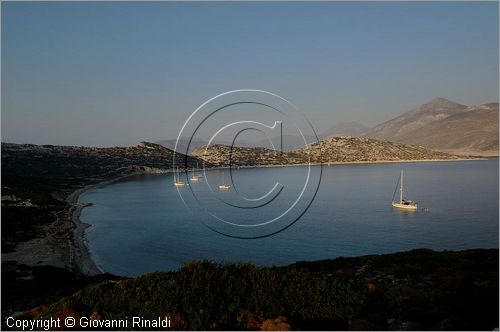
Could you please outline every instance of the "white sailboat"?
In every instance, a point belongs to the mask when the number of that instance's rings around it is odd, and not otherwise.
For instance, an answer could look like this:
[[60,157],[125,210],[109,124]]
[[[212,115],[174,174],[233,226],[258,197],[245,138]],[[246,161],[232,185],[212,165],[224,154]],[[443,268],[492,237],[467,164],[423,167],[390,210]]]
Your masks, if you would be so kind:
[[194,167],[192,169],[191,175],[192,174],[190,178],[191,181],[197,181],[199,180],[199,176],[196,173]]
[[403,181],[403,170],[401,170],[399,182],[400,186],[400,189],[399,202],[393,200],[396,193],[396,191],[395,191],[393,196],[392,207],[407,210],[417,210],[417,203],[410,200],[404,198]]
[[198,172],[197,172],[196,176],[198,179],[202,179],[203,177],[202,173],[198,173],[200,169],[199,168],[198,162],[196,168]]
[[179,175],[178,167],[177,167],[175,172],[174,173],[174,185],[177,187],[184,186],[185,184],[184,182],[180,180],[180,173]]
[[223,191],[224,190],[228,190],[230,189],[230,185],[225,183],[225,174],[224,170],[222,170],[223,180],[222,179],[222,184],[221,184],[218,186],[219,190]]

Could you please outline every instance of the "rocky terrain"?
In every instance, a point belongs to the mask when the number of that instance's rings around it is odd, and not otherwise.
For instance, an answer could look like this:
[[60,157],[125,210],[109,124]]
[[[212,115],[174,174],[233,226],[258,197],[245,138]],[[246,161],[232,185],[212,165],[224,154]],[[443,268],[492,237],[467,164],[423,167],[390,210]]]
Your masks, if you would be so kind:
[[215,165],[227,166],[231,165],[236,166],[277,165],[294,164],[317,163],[362,162],[397,161],[420,160],[455,159],[459,157],[449,154],[432,150],[419,146],[406,145],[366,138],[344,137],[333,137],[310,145],[309,148],[304,148],[283,153],[264,148],[231,147],[226,145],[214,145],[207,149],[203,148],[194,151],[192,155]]
[[456,154],[469,155],[498,156],[499,144],[499,112],[498,103],[493,103],[469,106],[458,104],[443,98],[436,98],[420,106],[393,119],[383,123],[366,132],[363,136],[407,144],[421,145],[430,148]]
[[[161,172],[171,168],[173,161],[173,151],[160,145],[146,142],[140,142],[136,146],[103,148],[89,147],[43,145],[22,144],[2,143],[2,175],[10,176],[56,178],[72,179],[76,180],[81,179],[85,180],[94,179],[100,180],[112,177],[140,172]],[[187,157],[189,167],[194,166],[200,161],[192,157]],[[184,165],[184,155],[176,154],[176,162]]]
[[421,146],[407,145],[367,138],[341,137],[335,137],[320,141],[309,146],[309,149],[300,149],[293,152],[305,155],[310,154],[312,162],[320,162],[321,159],[324,163],[347,162],[367,162],[390,161],[427,160],[451,160],[459,158],[453,155],[425,148]]
[[234,166],[254,166],[300,164],[309,162],[307,156],[301,153],[275,151],[270,149],[259,147],[233,147],[226,145],[214,145],[207,148],[203,147],[193,152],[192,155],[212,164],[223,166],[229,166],[230,164]]

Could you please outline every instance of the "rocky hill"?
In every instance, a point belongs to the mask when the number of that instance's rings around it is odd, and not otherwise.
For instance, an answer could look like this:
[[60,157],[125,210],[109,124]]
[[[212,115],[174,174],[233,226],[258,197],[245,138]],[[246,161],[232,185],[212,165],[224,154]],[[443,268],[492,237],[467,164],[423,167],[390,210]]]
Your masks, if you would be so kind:
[[[135,146],[129,147],[115,147],[105,148],[22,144],[2,143],[2,176],[16,176],[46,178],[82,179],[99,179],[139,172],[159,172],[172,168],[173,151],[157,144],[141,142]],[[193,166],[200,161],[193,157],[188,157],[189,166]],[[179,163],[184,163],[184,156],[178,153],[176,157]]]
[[475,106],[461,105],[443,98],[436,98],[425,104],[377,126],[363,136],[407,144],[421,145],[433,149],[464,155],[498,155],[498,146],[499,142],[498,135],[498,103],[493,103]]
[[233,147],[226,145],[213,145],[207,149],[204,147],[194,151],[192,155],[214,165],[227,166],[231,165],[236,166],[278,165],[307,163],[308,159],[307,156],[301,153],[289,152],[285,152],[282,154],[281,152],[261,147]]
[[314,163],[355,162],[366,162],[412,160],[453,159],[459,158],[449,154],[432,150],[419,146],[406,145],[366,138],[342,137],[334,137],[310,145],[308,149],[304,148],[288,152],[281,153],[268,149],[259,147],[255,148],[233,147],[222,145],[215,145],[208,148],[201,148],[193,152],[194,156],[216,165],[228,166],[230,164],[237,166],[247,165],[251,166],[258,165],[303,164],[310,161]]
[[364,162],[387,161],[412,160],[454,159],[459,157],[445,153],[428,149],[421,146],[407,145],[367,138],[341,137],[333,137],[310,145],[309,149],[303,149],[297,150],[294,152],[305,155],[310,154],[314,162],[319,162],[321,159],[324,163],[341,162]]

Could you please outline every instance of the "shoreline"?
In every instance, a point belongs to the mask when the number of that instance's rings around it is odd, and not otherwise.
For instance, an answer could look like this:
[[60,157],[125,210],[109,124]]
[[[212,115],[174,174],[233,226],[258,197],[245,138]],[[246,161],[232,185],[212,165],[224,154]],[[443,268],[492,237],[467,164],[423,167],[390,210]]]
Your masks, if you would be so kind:
[[[466,161],[487,160],[493,158],[499,158],[497,157],[477,157],[472,158],[468,158],[446,159],[426,159],[404,160],[385,160],[363,161],[330,162],[316,163],[285,164],[281,165],[265,165],[243,166],[233,166],[236,168],[261,168],[284,167],[315,166],[324,166],[351,165],[374,164],[404,163],[413,163],[436,162],[445,162]],[[229,166],[222,167],[215,167],[209,169],[229,168]]]
[[92,258],[85,239],[85,230],[93,225],[81,221],[80,216],[83,209],[92,205],[92,203],[79,203],[78,201],[80,196],[89,190],[102,187],[126,178],[146,173],[140,173],[136,174],[133,174],[121,176],[94,184],[88,185],[72,192],[67,196],[66,201],[70,206],[69,218],[74,227],[72,233],[70,247],[70,264],[76,267],[80,273],[89,276],[106,273]]
[[[76,267],[80,273],[89,276],[105,273],[105,271],[93,260],[85,239],[85,230],[92,225],[81,221],[80,216],[83,209],[92,205],[92,203],[79,203],[78,201],[80,196],[89,190],[106,186],[115,182],[139,175],[160,174],[165,174],[173,172],[173,169],[166,169],[155,172],[142,172],[124,175],[80,188],[72,192],[67,196],[66,201],[70,206],[70,221],[74,226],[71,239],[70,248],[70,263]],[[241,169],[250,168],[265,168],[282,167],[317,166],[321,165],[326,166],[370,164],[403,163],[442,162],[485,160],[490,158],[480,158],[439,159],[402,160],[364,161],[319,163],[303,164],[270,165],[236,166]],[[205,170],[226,169],[230,167],[226,166],[224,167],[212,167]]]

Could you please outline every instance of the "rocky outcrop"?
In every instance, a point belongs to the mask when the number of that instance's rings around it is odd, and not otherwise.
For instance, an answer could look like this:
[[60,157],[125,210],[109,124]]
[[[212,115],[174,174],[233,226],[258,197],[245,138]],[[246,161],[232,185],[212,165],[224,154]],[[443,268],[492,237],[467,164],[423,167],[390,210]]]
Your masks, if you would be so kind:
[[397,161],[420,160],[455,159],[459,157],[445,153],[428,149],[421,146],[406,145],[366,138],[342,137],[334,137],[310,145],[306,148],[283,153],[264,148],[254,148],[232,147],[225,145],[217,145],[199,149],[193,152],[193,156],[215,165],[228,166],[244,166],[287,165],[313,163],[362,162]]

